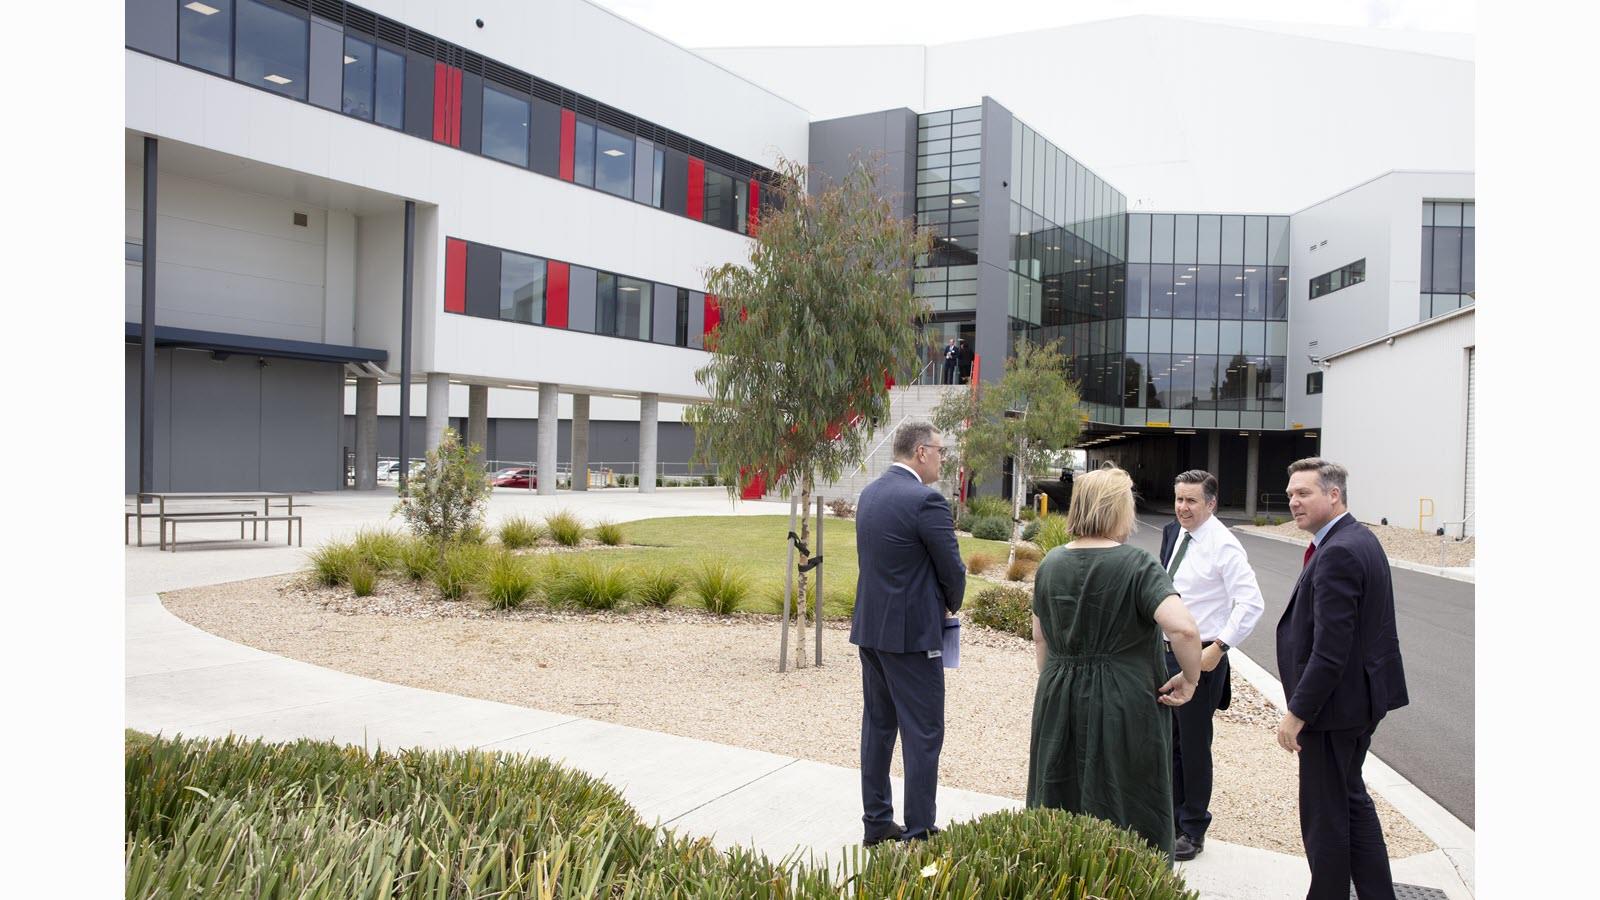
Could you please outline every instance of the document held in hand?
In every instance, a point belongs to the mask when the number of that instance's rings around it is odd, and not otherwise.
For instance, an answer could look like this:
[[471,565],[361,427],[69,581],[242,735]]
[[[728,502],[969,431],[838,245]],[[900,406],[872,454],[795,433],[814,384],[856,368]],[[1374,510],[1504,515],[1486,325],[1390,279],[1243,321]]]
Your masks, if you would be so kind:
[[944,667],[948,669],[959,668],[960,622],[958,618],[950,617],[945,619],[943,623],[942,658]]

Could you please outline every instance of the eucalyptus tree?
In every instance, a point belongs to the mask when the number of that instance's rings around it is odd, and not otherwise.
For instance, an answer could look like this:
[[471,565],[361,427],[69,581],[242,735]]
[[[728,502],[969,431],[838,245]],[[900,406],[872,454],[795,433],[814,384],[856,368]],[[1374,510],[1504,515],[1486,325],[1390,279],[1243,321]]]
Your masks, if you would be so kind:
[[[713,466],[732,496],[756,477],[788,495],[798,491],[801,513],[799,545],[808,546],[809,528],[805,511],[818,481],[833,481],[861,459],[874,424],[887,420],[890,376],[915,369],[918,347],[917,321],[926,309],[912,291],[911,270],[916,257],[929,251],[930,239],[909,220],[895,215],[888,197],[876,189],[882,166],[855,159],[839,181],[808,192],[809,171],[797,162],[781,161],[776,183],[763,187],[776,193],[776,203],[756,224],[747,262],[723,264],[707,271],[706,284],[720,311],[719,325],[706,338],[711,360],[695,374],[709,399],[686,410],[685,418],[696,430],[696,460]],[[796,666],[804,665],[805,612],[797,616]],[[799,573],[798,608],[806,610],[806,570]]]

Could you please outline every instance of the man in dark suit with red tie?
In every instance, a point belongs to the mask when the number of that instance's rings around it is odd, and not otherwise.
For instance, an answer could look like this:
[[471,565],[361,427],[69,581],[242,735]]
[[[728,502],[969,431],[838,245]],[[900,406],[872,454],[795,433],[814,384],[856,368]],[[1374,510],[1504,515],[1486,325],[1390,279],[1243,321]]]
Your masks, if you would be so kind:
[[1278,728],[1279,745],[1298,754],[1301,831],[1312,876],[1307,900],[1347,900],[1352,882],[1360,900],[1395,900],[1387,850],[1361,771],[1376,726],[1388,711],[1407,705],[1408,699],[1397,634],[1390,566],[1378,539],[1347,511],[1347,472],[1343,467],[1319,458],[1306,458],[1289,465],[1288,499],[1297,527],[1313,535],[1300,576],[1276,631],[1277,660],[1288,709]]

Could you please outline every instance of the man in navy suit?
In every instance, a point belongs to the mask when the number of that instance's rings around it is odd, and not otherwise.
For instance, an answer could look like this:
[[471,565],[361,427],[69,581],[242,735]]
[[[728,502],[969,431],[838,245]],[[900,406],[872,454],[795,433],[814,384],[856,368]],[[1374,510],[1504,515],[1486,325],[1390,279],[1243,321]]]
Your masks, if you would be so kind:
[[1347,512],[1347,472],[1343,467],[1319,458],[1306,458],[1290,464],[1287,494],[1296,526],[1314,536],[1305,554],[1304,567],[1276,631],[1277,660],[1288,709],[1278,728],[1279,745],[1298,754],[1300,825],[1312,877],[1307,900],[1347,900],[1352,881],[1360,900],[1395,899],[1386,845],[1361,770],[1376,727],[1387,712],[1409,703],[1398,642],[1390,567],[1377,537]]
[[[931,485],[938,480],[943,452],[941,435],[927,422],[909,422],[897,428],[893,441],[894,465],[861,492],[855,521],[859,571],[850,642],[858,646],[862,667],[864,709],[862,721],[861,772],[866,847],[892,839],[917,840],[935,833],[935,793],[944,726],[943,620],[960,609],[965,589],[965,574],[947,502]],[[905,827],[895,824],[890,779],[890,765],[897,733],[901,737],[905,777]]]

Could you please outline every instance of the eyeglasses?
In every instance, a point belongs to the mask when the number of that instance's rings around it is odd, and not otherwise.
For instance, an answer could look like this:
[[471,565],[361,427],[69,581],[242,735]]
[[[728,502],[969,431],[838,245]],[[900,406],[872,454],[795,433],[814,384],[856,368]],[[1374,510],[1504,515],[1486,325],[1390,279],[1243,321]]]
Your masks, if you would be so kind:
[[942,452],[945,448],[941,445],[921,444],[917,446],[928,448],[939,452],[942,457]]

